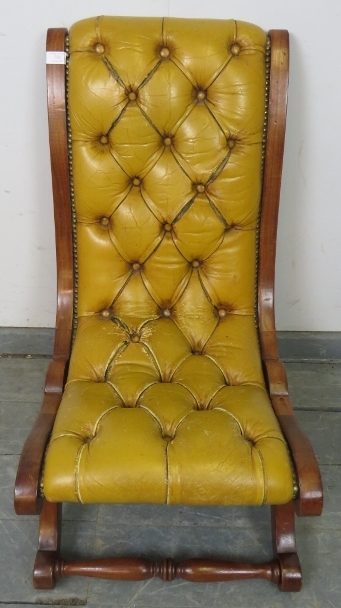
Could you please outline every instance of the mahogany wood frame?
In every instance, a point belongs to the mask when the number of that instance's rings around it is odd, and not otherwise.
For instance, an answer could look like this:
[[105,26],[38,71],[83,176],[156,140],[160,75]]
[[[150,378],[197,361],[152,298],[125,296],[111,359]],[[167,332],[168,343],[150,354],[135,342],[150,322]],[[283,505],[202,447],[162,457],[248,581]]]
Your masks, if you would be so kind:
[[[274,556],[270,562],[257,564],[233,562],[224,560],[190,559],[178,564],[169,558],[154,563],[144,558],[119,558],[67,561],[59,556],[61,505],[48,502],[41,497],[39,485],[45,450],[63,392],[72,343],[74,276],[72,232],[72,214],[68,154],[65,65],[47,65],[48,109],[57,255],[57,282],[58,294],[55,341],[53,357],[47,372],[44,399],[39,415],[25,443],[20,460],[15,487],[15,509],[18,514],[40,514],[40,526],[38,548],[34,569],[33,586],[41,589],[52,588],[59,577],[75,575],[124,580],[142,580],[155,576],[168,580],[180,577],[190,581],[224,581],[249,578],[263,578],[276,583],[281,591],[298,591],[301,587],[301,570],[296,550],[294,512],[298,515],[319,515],[322,510],[322,485],[317,461],[310,443],[297,424],[289,396],[285,369],[279,358],[276,337],[274,310],[274,282],[277,224],[284,145],[287,99],[289,52],[288,31],[273,30],[269,32],[271,43],[269,101],[259,246],[258,289],[258,312],[259,332],[262,360],[269,393],[273,407],[291,451],[297,478],[297,496],[289,504],[272,507],[272,532]],[[47,51],[65,51],[66,28],[48,29],[47,40]]]

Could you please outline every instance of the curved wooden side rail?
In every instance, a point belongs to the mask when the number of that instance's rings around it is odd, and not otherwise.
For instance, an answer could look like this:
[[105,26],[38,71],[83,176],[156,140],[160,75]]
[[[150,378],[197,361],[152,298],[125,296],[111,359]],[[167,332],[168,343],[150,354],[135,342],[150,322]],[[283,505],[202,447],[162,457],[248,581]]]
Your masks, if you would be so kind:
[[45,450],[48,439],[52,429],[61,398],[61,395],[45,395],[41,409],[33,427],[27,438],[23,448],[19,463],[15,484],[14,504],[15,512],[19,515],[35,515],[40,513],[42,506],[39,484]]
[[[67,138],[67,128],[65,84],[65,64],[48,64],[46,68],[47,76],[49,130],[56,239],[57,263],[57,306],[55,340],[53,357],[48,369],[45,384],[45,395],[41,409],[33,428],[24,445],[19,464],[15,487],[15,509],[17,514],[36,514],[40,512],[42,502],[39,496],[39,482],[45,449],[61,399],[70,354],[73,316],[73,264],[71,206]],[[46,52],[65,52],[65,38],[68,30],[62,28],[48,30]]]
[[276,334],[274,306],[274,291],[277,227],[284,148],[287,102],[289,55],[289,36],[286,30],[271,30],[269,34],[271,41],[271,56],[268,122],[261,215],[258,278],[258,313],[260,342],[264,371],[274,409],[291,451],[295,464],[299,490],[298,496],[294,503],[297,515],[319,515],[322,510],[322,482],[316,457],[309,441],[298,426],[290,400],[285,369],[279,358]]
[[[57,271],[57,302],[56,331],[53,359],[68,361],[70,355],[73,320],[74,279],[73,260],[72,210],[70,188],[66,99],[66,65],[47,64],[47,87],[49,132],[54,211],[56,239]],[[67,30],[62,28],[48,30],[46,52],[65,51],[65,42]]]

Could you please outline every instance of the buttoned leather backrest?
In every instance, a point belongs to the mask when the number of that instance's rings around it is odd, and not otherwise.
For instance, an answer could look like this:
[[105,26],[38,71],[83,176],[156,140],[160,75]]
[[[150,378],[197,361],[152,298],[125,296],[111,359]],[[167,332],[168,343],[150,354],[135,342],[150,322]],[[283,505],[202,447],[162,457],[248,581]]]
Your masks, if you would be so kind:
[[[196,21],[173,19],[130,19],[105,17],[78,22],[70,30],[70,62],[69,109],[71,125],[77,230],[79,283],[78,316],[86,326],[99,331],[117,334],[118,343],[114,352],[104,350],[85,362],[79,357],[71,373],[101,377],[109,359],[117,383],[123,361],[138,360],[145,363],[145,372],[150,379],[169,378],[176,371],[179,381],[189,373],[202,376],[204,370],[229,383],[262,382],[254,322],[257,224],[261,191],[262,147],[265,107],[265,65],[266,37],[263,31],[253,25],[232,21]],[[172,322],[175,351],[169,343],[165,354],[161,354],[165,323]],[[140,385],[123,397],[134,405],[141,389]],[[205,355],[205,359],[187,358],[190,351]],[[209,396],[202,394],[196,397],[204,404]],[[186,367],[177,369],[184,358]]]

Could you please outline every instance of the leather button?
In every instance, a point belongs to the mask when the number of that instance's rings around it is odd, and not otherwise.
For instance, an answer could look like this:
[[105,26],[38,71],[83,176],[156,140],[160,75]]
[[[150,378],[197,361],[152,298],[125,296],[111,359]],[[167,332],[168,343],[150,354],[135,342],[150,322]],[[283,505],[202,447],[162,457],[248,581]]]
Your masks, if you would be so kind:
[[245,441],[250,444],[251,447],[253,447],[257,444],[256,443],[252,438],[248,437],[246,437],[244,436]]
[[195,356],[200,356],[202,355],[201,351],[195,350],[194,350],[192,354]]
[[132,267],[134,271],[138,271],[139,270],[141,266],[140,263],[136,262],[132,264]]
[[97,43],[94,48],[96,54],[101,55],[105,52],[105,48],[103,44],[99,43]]
[[102,217],[100,221],[101,225],[104,226],[108,226],[109,222],[110,221],[108,217]]
[[235,144],[236,143],[234,139],[230,138],[227,141],[227,145],[230,149],[234,148]]
[[137,95],[134,91],[130,91],[128,94],[128,99],[131,101],[135,101],[137,99]]
[[101,316],[105,318],[109,318],[110,316],[110,310],[108,309],[104,309],[103,311],[102,309]]
[[222,308],[218,310],[218,316],[221,318],[225,318],[227,315],[227,310]]
[[109,139],[107,135],[102,135],[99,140],[101,144],[105,145],[106,144],[109,142]]
[[167,308],[165,309],[163,309],[163,316],[166,317],[170,317],[171,315],[171,310]]
[[172,231],[172,227],[173,228],[172,224],[168,223],[164,224],[164,229],[167,233],[168,232]]
[[141,184],[141,180],[137,177],[134,177],[132,181],[133,185],[135,186],[139,186]]
[[167,136],[163,139],[164,146],[165,145],[167,147],[171,146],[172,142],[172,141],[171,137]]
[[199,261],[195,259],[195,260],[192,261],[192,267],[194,268],[198,268],[200,266],[200,262]]
[[231,46],[231,52],[234,56],[238,56],[241,50],[241,48],[239,44],[235,43]]
[[84,437],[83,438],[83,443],[86,444],[90,443],[94,438],[94,436],[86,436]]
[[170,52],[169,48],[165,47],[162,47],[160,51],[160,56],[164,59],[168,58],[170,54]]
[[163,433],[162,437],[165,441],[169,442],[173,441],[175,437],[173,436],[168,435],[164,434]]
[[198,101],[201,101],[205,99],[206,97],[206,92],[203,90],[198,90],[196,96]]
[[138,343],[140,340],[140,336],[137,334],[135,333],[130,336],[132,342],[134,343]]
[[197,184],[196,185],[196,189],[198,193],[204,193],[205,191],[205,185],[201,183]]

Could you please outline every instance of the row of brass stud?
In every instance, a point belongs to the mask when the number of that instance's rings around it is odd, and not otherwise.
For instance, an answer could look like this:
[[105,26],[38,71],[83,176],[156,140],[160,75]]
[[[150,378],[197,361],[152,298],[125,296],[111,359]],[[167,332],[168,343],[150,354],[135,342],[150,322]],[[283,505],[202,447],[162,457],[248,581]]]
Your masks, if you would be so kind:
[[[262,186],[263,184],[267,139],[268,117],[269,100],[270,78],[271,56],[271,40],[269,36],[267,38],[265,54],[265,100],[264,121],[263,125],[262,148],[261,174]],[[256,252],[255,275],[255,302],[254,317],[257,329],[258,329],[258,284],[259,262],[258,264],[259,257],[260,235],[261,211],[261,205],[259,205],[256,230],[256,246],[257,250]],[[260,340],[257,331],[258,341]]]
[[74,281],[73,319],[72,344],[74,343],[78,320],[78,280],[79,276],[78,269],[77,231],[77,217],[75,203],[75,197],[73,171],[73,161],[72,140],[69,111],[69,38],[67,35],[65,40],[66,60],[65,72],[66,92],[66,104],[67,122],[68,154],[69,168],[70,190],[71,203],[72,225],[73,257]]

